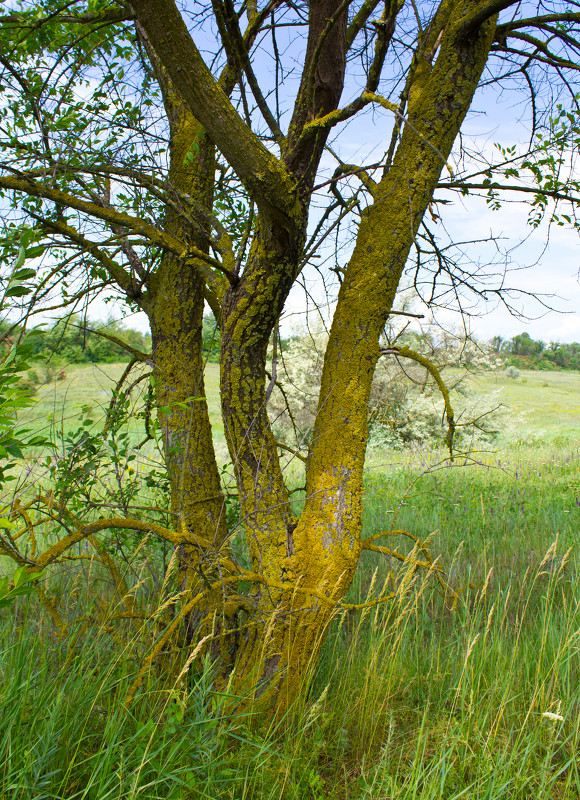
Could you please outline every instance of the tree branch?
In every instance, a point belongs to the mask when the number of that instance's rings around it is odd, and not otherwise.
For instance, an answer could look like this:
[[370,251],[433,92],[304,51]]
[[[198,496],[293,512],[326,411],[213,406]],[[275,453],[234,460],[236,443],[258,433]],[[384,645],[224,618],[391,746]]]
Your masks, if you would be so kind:
[[55,20],[67,24],[76,24],[83,25],[108,23],[112,24],[132,20],[133,16],[126,8],[112,9],[98,13],[87,13],[78,15],[64,14],[52,14],[45,17],[30,19],[25,15],[14,14],[4,15],[0,16],[0,24],[11,24],[23,28],[37,29],[48,22]]
[[571,195],[566,193],[544,189],[538,187],[512,186],[504,184],[499,184],[494,182],[485,184],[483,183],[464,183],[459,181],[437,183],[437,188],[444,189],[451,189],[459,191],[466,189],[485,190],[511,191],[539,195],[544,195],[557,200],[562,200],[580,204],[580,196]]
[[151,355],[143,352],[133,347],[120,338],[104,331],[90,328],[85,325],[78,325],[74,323],[69,323],[71,324],[84,332],[96,335],[101,337],[124,349],[132,355],[135,361],[145,363],[151,360]]
[[446,417],[448,425],[448,430],[445,440],[449,449],[450,459],[453,460],[453,440],[455,429],[454,412],[450,402],[449,392],[436,366],[428,359],[410,348],[406,346],[392,346],[380,349],[381,355],[392,355],[399,356],[413,360],[428,370],[433,377],[440,391],[444,401]]
[[34,215],[44,228],[61,234],[81,247],[85,251],[94,256],[105,268],[111,277],[126,294],[131,299],[142,305],[141,287],[135,282],[132,276],[128,273],[98,245],[87,238],[73,227],[60,220],[48,220]]
[[[18,178],[10,176],[0,176],[0,188],[23,193],[32,196],[47,199],[65,207],[71,208],[111,224],[130,228],[134,232],[144,236],[153,244],[166,248],[175,253],[182,253],[186,246],[181,240],[159,229],[150,222],[98,204],[78,198],[70,194],[46,185],[41,185],[26,178]],[[199,255],[210,262],[215,261],[201,252]]]
[[[545,42],[529,34],[511,31],[506,35],[510,38],[525,42],[532,45],[536,52],[524,53],[523,54],[534,60],[541,60],[551,65],[569,69],[580,70],[580,65],[568,59],[565,59],[551,51]],[[503,50],[502,44],[493,46],[492,50]],[[544,53],[544,58],[540,59],[536,53]],[[514,52],[514,50],[506,47],[506,51]]]
[[[141,531],[145,533],[152,533],[176,546],[182,544],[192,544],[191,535],[187,536],[182,533],[178,533],[152,522],[144,522],[135,519],[119,518],[107,518],[80,526],[49,548],[35,561],[35,568],[42,569],[54,562],[73,545],[103,530],[112,528],[119,529]],[[204,541],[200,545],[210,547],[211,543]]]
[[218,26],[222,20],[226,30],[222,35],[224,43],[231,55],[232,59],[239,64],[239,68],[244,72],[257,105],[262,115],[279,146],[283,147],[285,143],[285,137],[279,127],[277,122],[269,108],[260,88],[251,64],[251,60],[240,29],[237,16],[231,0],[212,0]]
[[488,0],[483,6],[462,18],[458,23],[456,34],[457,38],[464,38],[470,35],[486,21],[493,16],[511,6],[519,4],[520,0]]
[[[296,191],[293,181],[282,163],[265,147],[241,118],[205,64],[173,0],[133,0],[132,5],[140,22],[173,84],[200,123],[245,184],[262,212],[285,226],[296,216]],[[188,68],[184,70],[182,64],[187,64]]]
[[495,35],[495,41],[502,41],[509,32],[524,27],[535,27],[542,28],[547,24],[554,22],[580,22],[580,12],[563,12],[556,14],[549,14],[531,18],[515,20],[497,25]]
[[355,15],[351,22],[347,27],[346,38],[347,51],[349,50],[358,34],[366,24],[371,15],[377,7],[381,0],[365,0],[359,10]]

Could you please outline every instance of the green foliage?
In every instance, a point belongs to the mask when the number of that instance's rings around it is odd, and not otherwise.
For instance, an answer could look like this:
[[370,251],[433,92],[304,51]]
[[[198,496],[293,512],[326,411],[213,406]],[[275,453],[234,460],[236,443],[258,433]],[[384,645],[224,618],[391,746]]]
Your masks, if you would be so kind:
[[[580,192],[580,183],[573,169],[569,170],[570,154],[580,146],[580,116],[576,107],[568,108],[558,102],[552,109],[545,130],[534,137],[533,146],[518,153],[518,146],[507,147],[500,144],[495,145],[504,163],[485,172],[484,186],[488,187],[487,196],[488,205],[495,210],[501,208],[501,194],[498,190],[498,184],[504,185],[515,179],[536,189],[528,215],[528,224],[536,229],[546,217],[550,196],[557,198],[562,206],[570,196],[577,196]],[[578,229],[578,223],[574,211],[574,200],[567,206],[565,214],[556,204],[549,220],[559,226],[571,225]]]
[[[45,437],[31,434],[29,430],[18,425],[17,415],[33,402],[29,394],[22,387],[22,373],[28,366],[26,358],[30,353],[30,347],[20,344],[12,344],[0,359],[0,492],[4,492],[10,482],[16,480],[15,468],[26,450],[38,446],[50,447],[51,443]],[[40,576],[39,572],[30,575],[25,566],[19,566],[10,577],[0,575],[0,608],[10,605],[16,598],[31,594],[34,589],[34,584]],[[17,526],[9,517],[1,516],[0,521],[0,549],[9,552],[15,549],[11,531]]]
[[203,329],[202,333],[203,341],[203,354],[206,361],[210,363],[219,363],[221,335],[214,316],[212,312],[204,314],[203,320]]
[[[50,359],[58,364],[77,363],[110,363],[130,360],[130,353],[120,345],[98,334],[99,333],[107,334],[123,341],[135,349],[146,352],[150,349],[150,337],[144,335],[138,331],[127,328],[121,323],[113,320],[95,324],[94,329],[97,333],[87,330],[80,317],[73,315],[59,320],[49,327],[38,330],[31,343],[31,359]],[[93,325],[89,322],[86,327],[93,330]]]
[[[5,576],[0,578],[0,609],[11,605],[16,598],[31,595],[35,589],[34,584],[42,577],[42,573],[37,572],[32,574],[27,572],[26,567],[23,566],[16,569],[11,578]],[[0,528],[5,530],[15,526],[11,521],[4,518],[0,518]]]
[[493,338],[491,343],[494,350],[506,360],[507,364],[524,369],[530,369],[551,370],[555,369],[572,370],[580,370],[580,342],[566,343],[552,342],[547,345],[541,340],[533,340],[526,331],[506,341],[501,337],[497,336]]
[[14,477],[8,474],[15,463],[14,459],[21,458],[23,448],[31,442],[26,429],[18,428],[16,418],[18,412],[31,405],[32,401],[30,395],[21,389],[19,384],[22,372],[28,367],[25,357],[30,354],[29,349],[21,345],[12,345],[0,360],[0,458],[3,462],[0,467],[0,485]]
[[[143,506],[140,498],[145,485],[153,507],[150,518],[164,522],[169,500],[169,483],[166,469],[158,449],[160,445],[157,423],[151,416],[152,392],[148,389],[143,406],[134,407],[131,387],[119,387],[113,394],[112,401],[103,420],[101,413],[96,416],[94,407],[85,403],[81,408],[76,423],[60,429],[54,439],[59,448],[57,457],[47,456],[43,463],[45,470],[44,485],[58,497],[60,506],[80,520],[87,519],[104,507],[127,516],[132,514],[135,506]],[[142,542],[142,534],[130,531],[114,531],[104,547],[121,558],[129,558],[138,551]],[[152,538],[145,549],[148,554],[155,554],[160,543]],[[139,457],[142,445],[151,442],[146,463]]]

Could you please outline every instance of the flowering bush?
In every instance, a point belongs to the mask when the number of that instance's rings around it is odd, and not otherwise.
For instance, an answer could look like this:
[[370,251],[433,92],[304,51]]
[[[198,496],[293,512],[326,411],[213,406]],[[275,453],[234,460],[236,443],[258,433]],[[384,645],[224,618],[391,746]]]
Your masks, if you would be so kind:
[[[431,374],[421,364],[393,355],[381,357],[376,369],[369,402],[370,447],[438,446],[443,443],[446,432],[444,401]],[[471,372],[493,369],[499,365],[490,348],[427,325],[422,331],[405,333],[397,339],[397,346],[404,345],[426,357],[438,368],[452,394],[456,423],[455,443],[463,448],[491,440],[497,433],[497,405],[491,396],[479,401],[466,384],[465,377]],[[279,439],[289,445],[302,446],[308,443],[315,422],[323,360],[328,334],[323,325],[313,326],[294,337],[277,362],[277,386],[272,395],[269,408],[275,432]]]

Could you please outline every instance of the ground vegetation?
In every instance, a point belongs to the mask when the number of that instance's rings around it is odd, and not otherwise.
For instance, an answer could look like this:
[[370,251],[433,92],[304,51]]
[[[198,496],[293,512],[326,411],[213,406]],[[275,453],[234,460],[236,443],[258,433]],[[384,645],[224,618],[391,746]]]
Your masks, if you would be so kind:
[[[115,590],[97,605],[112,621],[133,620],[155,640],[125,700],[130,707],[151,668],[173,675],[205,656],[213,663],[213,681],[241,707],[249,702],[282,717],[305,685],[337,613],[391,602],[392,590],[366,601],[346,602],[360,559],[367,552],[408,560],[389,545],[392,529],[362,535],[365,457],[369,433],[368,408],[376,366],[381,359],[407,359],[428,368],[444,397],[449,456],[456,424],[444,381],[425,356],[407,345],[383,339],[389,319],[402,311],[394,302],[407,269],[417,295],[432,306],[451,303],[466,312],[466,296],[490,294],[510,304],[507,278],[441,240],[435,230],[449,198],[478,192],[494,208],[507,188],[530,200],[529,223],[537,226],[545,215],[572,226],[579,192],[569,158],[578,140],[577,80],[580,10],[554,2],[532,9],[510,0],[446,0],[431,2],[317,0],[307,4],[216,1],[210,6],[161,0],[59,4],[45,0],[27,5],[3,3],[1,38],[0,183],[6,213],[1,246],[5,299],[11,301],[11,326],[28,321],[34,308],[76,308],[100,293],[118,298],[150,319],[151,353],[131,348],[131,366],[143,365],[150,377],[143,443],[159,442],[166,476],[158,500],[142,505],[122,424],[132,380],[128,368],[111,398],[106,428],[96,437],[86,414],[58,457],[47,457],[49,485],[30,499],[15,492],[7,510],[3,553],[32,573],[87,556],[82,547],[94,549]],[[284,468],[300,458],[275,438],[267,411],[277,380],[280,319],[292,287],[312,274],[335,280],[332,318],[324,354],[317,409],[306,455],[302,496]],[[529,143],[524,148],[503,144],[492,157],[470,150],[461,130],[474,103],[522,86],[529,99]],[[203,314],[208,303],[219,327],[221,417],[235,484],[236,513],[231,515],[216,455],[204,386]],[[106,542],[130,537],[136,554],[154,537],[173,592],[157,618],[140,607],[140,573],[127,580]],[[353,163],[339,137],[363,116],[365,131],[378,133],[368,158]],[[317,257],[340,230],[348,234],[351,246],[317,271]],[[411,532],[416,561],[440,584],[421,538]],[[128,473],[132,492],[98,489],[98,465],[116,485]],[[51,536],[36,540],[35,531],[49,518]],[[163,548],[174,552],[170,571]]]

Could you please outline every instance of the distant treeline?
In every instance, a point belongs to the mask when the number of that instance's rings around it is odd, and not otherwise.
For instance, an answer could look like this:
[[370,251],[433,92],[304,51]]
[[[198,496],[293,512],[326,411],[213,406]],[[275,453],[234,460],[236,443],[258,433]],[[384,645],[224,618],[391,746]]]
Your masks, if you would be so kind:
[[571,370],[580,370],[580,343],[567,343],[551,342],[547,344],[540,340],[534,340],[525,332],[507,340],[495,335],[491,341],[492,349],[505,359],[506,366],[512,365],[523,369],[538,370],[552,370],[556,369]]
[[[103,333],[125,342],[141,352],[151,352],[151,339],[149,335],[127,327],[121,322],[109,320],[103,323],[85,321],[80,315],[73,315],[56,321],[55,324],[39,326],[25,336],[30,349],[30,359],[50,359],[54,364],[77,363],[109,363],[127,361],[131,358],[130,353],[120,345],[97,333]],[[9,333],[8,339],[14,342],[21,334],[17,328]],[[10,326],[3,322],[0,326],[0,334],[5,333]]]
[[[27,335],[27,342],[31,347],[31,358],[49,359],[56,365],[66,363],[110,363],[128,361],[131,356],[127,350],[99,333],[106,334],[122,341],[142,352],[151,352],[151,335],[125,326],[123,321],[87,322],[78,314],[57,320],[51,325],[42,325]],[[533,339],[525,332],[509,339],[494,335],[490,343],[493,352],[503,359],[506,366],[515,366],[521,369],[542,370],[580,370],[580,343],[545,342]],[[212,313],[206,313],[203,320],[203,354],[206,361],[215,363],[219,361],[220,345],[220,332]],[[10,325],[0,322],[0,337],[5,334]],[[280,342],[281,351],[285,350],[294,336]],[[17,329],[10,332],[9,340],[16,340],[21,332]]]
[[[30,359],[49,359],[55,365],[74,363],[111,363],[128,361],[131,357],[130,352],[101,334],[106,334],[122,341],[139,351],[149,353],[151,349],[151,335],[126,326],[123,322],[111,320],[104,322],[85,321],[81,315],[72,315],[37,327],[26,334],[26,340],[30,348]],[[206,361],[219,362],[220,342],[220,333],[212,314],[205,314],[203,322],[203,351]],[[20,338],[22,331],[18,328],[12,328],[8,322],[0,322],[0,340],[6,336],[9,343]]]

